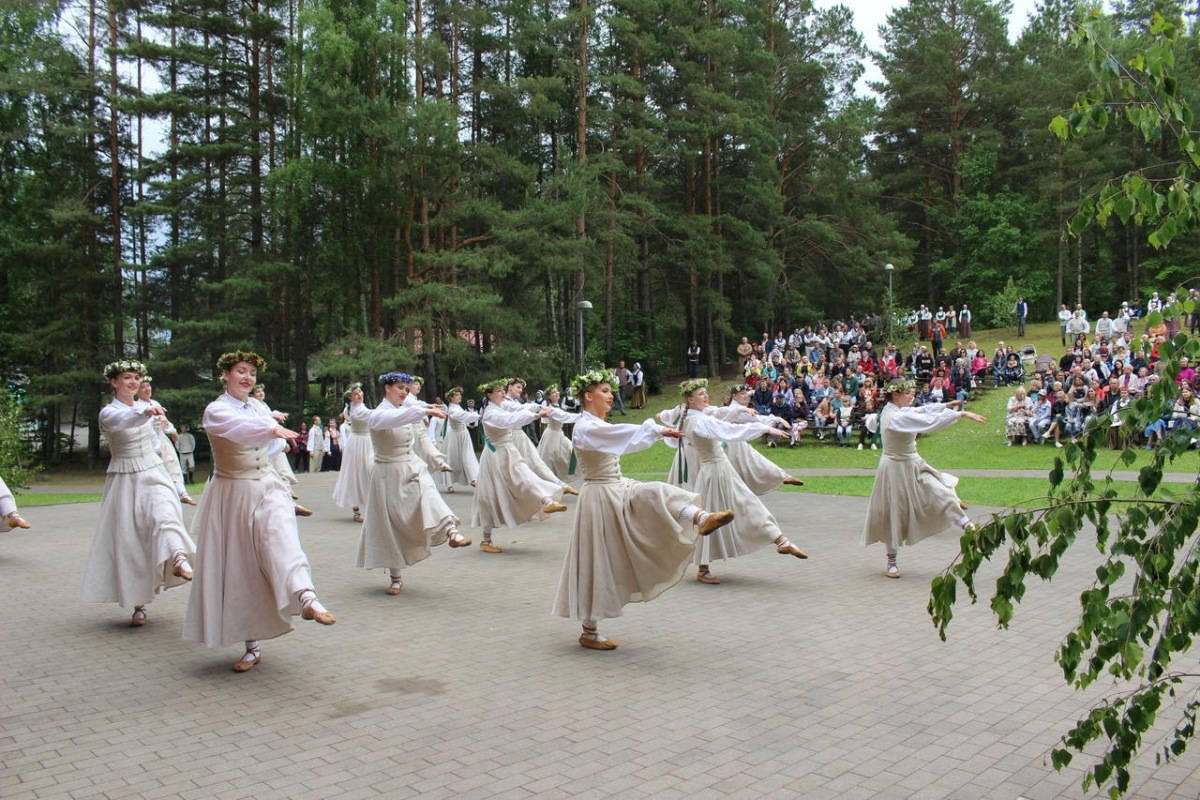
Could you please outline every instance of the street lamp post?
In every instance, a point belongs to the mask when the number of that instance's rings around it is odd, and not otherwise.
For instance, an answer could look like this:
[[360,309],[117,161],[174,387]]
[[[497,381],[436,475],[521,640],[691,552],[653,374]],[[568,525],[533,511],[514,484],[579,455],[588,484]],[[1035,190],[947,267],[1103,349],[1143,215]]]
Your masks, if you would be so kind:
[[885,322],[886,337],[889,341],[893,335],[893,328],[895,315],[893,291],[893,273],[895,268],[892,263],[886,263],[884,268],[887,274],[888,281],[887,318]]
[[581,300],[576,303],[577,323],[577,335],[579,351],[578,358],[579,374],[583,374],[586,370],[585,362],[586,356],[586,351],[584,333],[584,312],[593,308],[592,302],[585,300]]
[[890,263],[887,263],[884,268],[887,273],[888,281],[888,291],[889,289],[888,300],[889,306],[893,305],[893,279],[894,265]]

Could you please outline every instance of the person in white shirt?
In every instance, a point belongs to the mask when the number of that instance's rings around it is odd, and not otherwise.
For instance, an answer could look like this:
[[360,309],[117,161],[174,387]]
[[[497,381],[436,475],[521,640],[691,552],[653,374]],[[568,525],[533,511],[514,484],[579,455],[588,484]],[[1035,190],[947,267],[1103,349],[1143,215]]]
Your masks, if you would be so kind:
[[1073,317],[1073,313],[1067,308],[1066,304],[1061,304],[1057,313],[1057,317],[1060,324],[1060,335],[1062,346],[1067,346],[1067,331],[1068,325]]
[[193,475],[195,467],[195,459],[196,441],[194,436],[189,430],[187,425],[181,424],[178,429],[178,434],[174,443],[179,456],[181,469],[185,474],[187,483],[193,482]]
[[307,446],[310,455],[309,472],[312,473],[321,471],[325,448],[325,436],[320,417],[314,415],[308,434]]

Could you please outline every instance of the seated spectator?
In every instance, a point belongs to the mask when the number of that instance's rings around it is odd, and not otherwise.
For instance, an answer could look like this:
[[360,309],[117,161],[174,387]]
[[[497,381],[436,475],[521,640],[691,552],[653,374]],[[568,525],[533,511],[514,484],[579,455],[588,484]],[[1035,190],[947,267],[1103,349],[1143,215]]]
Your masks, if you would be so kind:
[[1067,406],[1064,429],[1066,433],[1071,439],[1072,443],[1076,442],[1078,438],[1096,411],[1096,394],[1094,389],[1087,389],[1084,398],[1071,400]]
[[1033,405],[1028,427],[1031,441],[1038,444],[1043,443],[1053,420],[1052,414],[1053,410],[1052,392],[1047,390],[1039,393]]
[[867,395],[861,404],[862,412],[858,420],[859,440],[857,449],[862,450],[865,443],[870,442],[870,450],[876,450],[881,442],[881,431],[878,425],[878,419],[879,411],[876,399],[871,395]]
[[1046,438],[1053,438],[1056,448],[1062,448],[1061,437],[1066,427],[1066,413],[1069,403],[1067,394],[1064,390],[1060,389],[1056,391],[1051,413],[1051,424],[1046,434]]
[[1027,392],[1023,386],[1018,386],[1013,397],[1008,401],[1005,422],[1006,446],[1011,446],[1018,441],[1023,445],[1027,444],[1030,437],[1030,424],[1033,408],[1027,396]]

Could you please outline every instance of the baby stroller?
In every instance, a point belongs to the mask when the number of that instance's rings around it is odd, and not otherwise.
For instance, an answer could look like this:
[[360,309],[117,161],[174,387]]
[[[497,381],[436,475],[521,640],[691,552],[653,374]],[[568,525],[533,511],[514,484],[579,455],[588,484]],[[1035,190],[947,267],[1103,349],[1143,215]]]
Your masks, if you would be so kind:
[[1000,370],[998,383],[1007,386],[1018,385],[1023,384],[1025,375],[1021,360],[1016,352],[1009,354],[1005,365]]
[[1023,344],[1019,350],[1020,362],[1024,371],[1027,372],[1034,370],[1038,358],[1038,354],[1036,346],[1032,344]]

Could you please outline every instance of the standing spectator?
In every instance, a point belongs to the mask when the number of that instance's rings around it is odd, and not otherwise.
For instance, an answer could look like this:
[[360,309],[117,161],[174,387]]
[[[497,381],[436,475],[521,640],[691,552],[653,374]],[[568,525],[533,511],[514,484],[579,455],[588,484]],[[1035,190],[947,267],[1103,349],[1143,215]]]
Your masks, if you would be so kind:
[[1104,340],[1111,338],[1113,331],[1113,321],[1107,311],[1104,311],[1096,322],[1095,329],[1095,333]]
[[950,338],[954,338],[957,337],[958,331],[957,313],[952,304],[946,313],[946,326],[947,332]]
[[194,455],[196,447],[196,440],[186,424],[181,424],[175,442],[175,447],[179,455],[179,461],[187,483],[193,482],[193,475],[195,467]]
[[1073,316],[1072,312],[1067,308],[1066,304],[1060,304],[1057,316],[1060,326],[1060,336],[1062,347],[1067,345],[1068,324],[1071,320]]
[[306,423],[301,422],[299,430],[299,435],[297,439],[292,440],[295,447],[296,459],[296,470],[305,472],[309,471],[310,459],[310,455],[308,449],[308,431]]
[[647,398],[644,372],[642,369],[640,362],[635,362],[630,378],[632,387],[632,395],[631,404],[634,409],[641,409],[645,407],[647,403]]
[[615,404],[623,415],[627,415],[625,407],[625,402],[630,399],[632,389],[631,372],[627,369],[625,360],[620,360],[614,374],[616,375],[618,382],[617,390],[613,393]]
[[1016,316],[1017,337],[1024,337],[1025,333],[1025,325],[1028,313],[1028,305],[1024,297],[1020,295],[1014,307],[1014,312]]
[[960,337],[966,339],[970,339],[971,335],[971,329],[972,315],[966,303],[964,303],[958,314],[958,323]]
[[325,450],[325,436],[320,417],[314,415],[308,433],[307,447],[309,455],[309,472],[320,472],[323,466],[323,458]]
[[[697,340],[693,339],[687,351],[688,371],[690,378],[694,379],[698,377],[698,373],[700,364],[701,350]],[[747,340],[743,338],[743,344],[749,346]],[[742,350],[742,346],[740,344],[738,350],[740,355]]]

